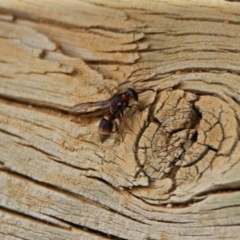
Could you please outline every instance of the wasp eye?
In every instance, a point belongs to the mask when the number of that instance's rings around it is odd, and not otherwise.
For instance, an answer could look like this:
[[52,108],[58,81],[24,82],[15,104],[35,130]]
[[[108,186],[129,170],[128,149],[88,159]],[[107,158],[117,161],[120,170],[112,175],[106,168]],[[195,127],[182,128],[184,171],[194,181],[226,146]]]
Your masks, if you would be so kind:
[[125,93],[129,96],[131,97],[136,101],[138,101],[138,94],[134,89],[130,88],[128,88]]

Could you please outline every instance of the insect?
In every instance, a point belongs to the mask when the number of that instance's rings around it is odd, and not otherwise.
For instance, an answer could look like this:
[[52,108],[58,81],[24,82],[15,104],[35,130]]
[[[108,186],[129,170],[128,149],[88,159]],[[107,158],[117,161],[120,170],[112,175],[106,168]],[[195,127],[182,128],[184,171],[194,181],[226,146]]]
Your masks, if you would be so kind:
[[136,101],[138,101],[138,96],[137,92],[133,89],[132,88],[128,88],[125,92],[118,94],[115,95],[112,100],[110,106],[110,113],[106,114],[102,119],[100,122],[98,130],[99,134],[100,141],[103,143],[109,136],[111,133],[113,129],[113,123],[115,119],[120,119],[124,116],[124,112],[129,106],[129,100],[133,98]]

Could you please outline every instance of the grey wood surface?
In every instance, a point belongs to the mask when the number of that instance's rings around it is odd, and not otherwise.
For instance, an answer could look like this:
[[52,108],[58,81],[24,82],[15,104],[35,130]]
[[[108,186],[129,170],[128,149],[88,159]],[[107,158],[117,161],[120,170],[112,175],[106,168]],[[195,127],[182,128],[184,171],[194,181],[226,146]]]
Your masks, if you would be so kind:
[[[104,0],[72,1],[40,0],[36,1],[0,0],[0,201],[0,239],[130,239],[145,240],[172,239],[239,239],[240,209],[240,144],[239,140],[240,100],[240,57],[239,53],[240,39],[240,3],[232,1],[177,1],[110,1]],[[103,144],[99,140],[98,125],[104,114],[108,112],[109,103],[115,93],[123,91],[130,86],[139,93],[139,102],[130,101],[131,108],[125,111],[124,120]]]

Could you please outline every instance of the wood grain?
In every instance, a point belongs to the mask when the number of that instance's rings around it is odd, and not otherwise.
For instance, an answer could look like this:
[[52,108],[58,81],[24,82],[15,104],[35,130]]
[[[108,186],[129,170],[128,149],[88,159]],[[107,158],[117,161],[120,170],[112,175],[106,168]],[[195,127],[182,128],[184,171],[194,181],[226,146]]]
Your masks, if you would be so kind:
[[[35,2],[14,0],[0,1],[0,206],[0,239],[141,239],[145,240],[174,239],[239,239],[240,159],[239,125],[240,115],[240,61],[239,52],[240,32],[239,19],[240,3],[232,1],[147,1],[110,1],[104,0],[72,1],[40,0]],[[112,97],[115,93],[125,91],[130,86],[139,93],[139,102],[130,101],[131,108],[125,111],[124,119],[104,143],[100,142],[97,130],[99,122],[108,109]]]

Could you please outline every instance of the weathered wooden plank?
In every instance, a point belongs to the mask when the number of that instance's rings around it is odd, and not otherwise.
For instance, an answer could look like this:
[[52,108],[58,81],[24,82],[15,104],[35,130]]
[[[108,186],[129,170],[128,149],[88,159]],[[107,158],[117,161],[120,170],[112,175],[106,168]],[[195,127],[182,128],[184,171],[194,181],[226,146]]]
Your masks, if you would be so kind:
[[[0,85],[0,94],[5,97],[35,104],[67,110],[71,110],[77,103],[84,102],[85,97],[91,95],[91,101],[99,101],[106,96],[110,97],[117,85],[115,81],[108,81],[103,79],[102,75],[91,69],[80,59],[72,58],[66,56],[60,53],[55,52],[56,45],[45,36],[27,27],[18,27],[11,23],[3,23],[1,25],[2,32],[0,41],[1,47],[0,53],[1,59],[0,72],[1,70]],[[32,39],[35,34],[37,39]],[[85,88],[85,92],[81,90]],[[59,84],[54,84],[56,82]]]
[[[239,126],[240,112],[239,43],[239,3],[222,1],[181,1],[175,0],[170,3],[161,1],[138,2],[122,1],[50,1],[42,0],[35,3],[10,0],[0,2],[0,196],[0,236],[4,239],[152,239],[206,239],[239,239],[239,211],[240,161]],[[139,93],[139,102],[130,102],[131,108],[125,111],[125,118],[105,142],[101,144],[97,130],[103,112],[108,112],[109,100],[118,91],[123,91],[128,87],[133,87]]]
[[[68,16],[69,25],[74,20],[79,29],[78,31],[73,31],[61,23],[61,18],[62,10],[61,6],[62,2],[54,12],[53,16],[44,11],[38,11],[37,7],[41,6],[43,8],[46,3],[43,1],[36,5],[26,9],[29,15],[39,19],[43,18],[44,22],[28,21],[17,20],[20,37],[26,28],[22,25],[27,25],[43,33],[56,42],[61,44],[61,48],[65,54],[91,61],[108,62],[108,65],[99,65],[98,69],[104,74],[111,78],[118,79],[119,82],[124,82],[126,77],[130,80],[135,80],[151,77],[153,73],[156,79],[160,75],[177,71],[188,71],[192,69],[201,69],[204,71],[210,71],[220,69],[227,71],[239,71],[238,56],[234,50],[238,48],[239,29],[238,25],[230,23],[235,21],[234,15],[230,16],[225,13],[226,9],[235,10],[234,4],[224,8],[223,13],[217,10],[222,8],[223,4],[216,5],[216,9],[205,7],[201,4],[201,16],[204,20],[199,21],[196,19],[183,19],[179,16],[174,18],[167,17],[163,14],[159,14],[158,18],[151,14],[144,13],[144,21],[147,25],[139,34],[127,33],[120,33],[115,31],[92,29],[86,30],[81,24],[88,24],[89,21],[77,21],[76,18],[86,16],[80,12],[76,13],[75,5],[68,4],[68,8],[72,8],[71,16]],[[86,76],[77,75],[76,83],[72,82],[74,78],[70,72],[51,76],[60,81],[64,78],[71,83],[65,100],[63,98],[64,106],[54,104],[60,97],[53,96],[48,101],[56,107],[60,107],[70,110],[70,107],[84,101],[88,101],[79,89],[83,81],[86,81]],[[102,89],[98,93],[88,87],[91,97],[90,101],[97,101],[101,99],[105,100],[111,96],[114,85],[110,85],[104,84]],[[190,4],[186,5],[182,4],[182,11],[176,10],[177,6],[172,7],[173,14],[180,14],[184,12],[184,6],[194,12],[197,17],[200,13],[198,8]],[[142,14],[141,10],[136,11],[127,11],[129,18],[127,22],[135,22],[136,18],[140,23]],[[80,60],[78,58],[78,62],[69,66],[72,71],[80,73],[89,72],[89,69],[79,69]],[[25,9],[24,4],[18,4],[18,1],[13,1],[16,12],[16,16]],[[91,71],[96,85],[100,85],[101,77]],[[51,60],[60,64],[63,57],[52,55]],[[211,16],[217,13],[219,20],[214,21],[208,17],[211,12]],[[96,6],[89,4],[86,11],[96,11]],[[59,25],[51,24],[51,16],[59,20]],[[40,51],[44,44],[40,41],[37,41],[36,48]],[[100,95],[107,86],[110,92],[108,95]],[[160,10],[165,5],[162,3],[153,6]],[[138,41],[144,38],[144,48],[140,47]],[[11,4],[10,0],[2,6],[7,9]],[[125,66],[119,66],[114,63],[124,61]],[[39,63],[35,62],[31,67],[32,72]],[[27,96],[34,102],[39,101],[33,96]],[[41,95],[48,95],[43,92],[43,94],[36,94],[39,100]],[[65,91],[60,93],[62,97],[66,95]],[[47,63],[43,66],[50,64],[49,61],[40,61]],[[48,104],[42,100],[39,104]],[[136,24],[134,28],[138,28],[141,26]],[[50,86],[44,84],[47,90]],[[107,24],[114,24],[113,20]],[[12,88],[11,81],[8,88]],[[157,29],[151,30],[154,25]],[[74,4],[87,4],[79,2]],[[118,25],[124,26],[120,21]],[[55,48],[57,44],[51,43]],[[38,81],[35,75],[34,81]],[[9,68],[14,69],[10,64]],[[67,76],[65,74],[70,75],[71,79]],[[119,18],[118,13],[115,18]],[[229,22],[224,22],[226,18]],[[5,93],[7,92],[4,84]],[[111,25],[110,29],[115,27]],[[15,24],[11,24],[15,28]],[[22,35],[21,39],[25,39]],[[132,63],[130,67],[128,63]],[[51,77],[49,81],[53,81]]]
[[64,227],[57,227],[56,225],[52,225],[48,223],[45,223],[36,219],[25,216],[8,211],[0,211],[1,224],[0,227],[0,233],[1,239],[43,239],[87,239],[100,240],[109,239],[102,236],[100,232],[98,235],[95,231],[94,235],[79,227],[69,225]]
[[[172,239],[179,239],[180,234],[187,239],[190,234],[194,240],[198,238],[202,231],[202,226],[205,227],[210,239],[215,239],[222,236],[229,237],[238,237],[235,225],[239,224],[239,209],[238,207],[239,193],[231,194],[227,193],[210,197],[204,202],[191,206],[186,209],[154,209],[156,210],[145,209],[142,203],[139,207],[140,212],[136,212],[137,209],[130,206],[126,201],[124,207],[129,206],[129,210],[135,212],[135,217],[125,216],[120,210],[123,206],[119,205],[120,209],[117,212],[108,210],[103,206],[90,202],[75,194],[69,195],[65,191],[49,188],[38,183],[35,183],[23,178],[9,174],[1,173],[1,185],[5,186],[6,184],[9,186],[8,191],[1,191],[1,204],[8,209],[14,210],[22,214],[27,214],[36,221],[38,219],[53,224],[57,227],[61,227],[65,232],[69,231],[73,227],[86,227],[91,233],[91,228],[100,233],[103,232],[112,235],[117,234],[120,238],[129,239],[137,238],[142,239],[163,237],[166,233],[164,233],[167,227]],[[224,233],[215,227],[219,225],[229,225]],[[231,216],[231,223],[227,216]],[[18,208],[13,209],[13,206],[18,206]],[[7,215],[3,211],[1,215]],[[49,209],[49,203],[51,203],[51,207]],[[46,224],[38,224],[43,226]]]

